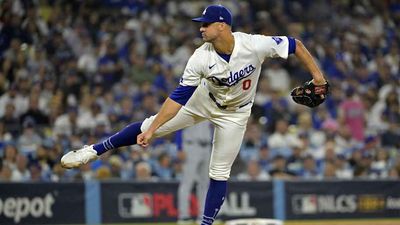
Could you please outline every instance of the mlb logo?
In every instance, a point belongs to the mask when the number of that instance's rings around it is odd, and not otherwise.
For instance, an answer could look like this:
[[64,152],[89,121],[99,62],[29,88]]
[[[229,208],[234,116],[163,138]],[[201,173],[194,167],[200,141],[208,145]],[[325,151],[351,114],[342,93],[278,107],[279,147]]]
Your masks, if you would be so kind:
[[152,198],[151,194],[145,193],[123,193],[118,196],[118,211],[121,217],[124,218],[147,218],[152,217],[153,213]]
[[294,195],[292,198],[292,204],[293,212],[296,214],[313,214],[317,213],[317,207],[318,209],[317,202],[317,196],[315,195]]

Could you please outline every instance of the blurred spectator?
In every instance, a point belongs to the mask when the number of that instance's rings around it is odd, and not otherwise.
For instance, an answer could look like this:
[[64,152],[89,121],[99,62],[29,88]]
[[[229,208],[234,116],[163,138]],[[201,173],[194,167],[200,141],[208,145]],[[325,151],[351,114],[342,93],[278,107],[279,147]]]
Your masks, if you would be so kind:
[[336,170],[335,174],[338,179],[352,179],[353,177],[353,171],[349,163],[346,159],[344,155],[339,154],[335,162]]
[[382,146],[387,147],[396,147],[394,148],[400,149],[400,141],[399,143],[400,137],[400,123],[390,123],[388,129],[384,132],[382,133],[381,138],[381,142]]
[[[16,116],[15,107],[12,102],[5,104],[5,110],[4,114],[0,119],[0,121],[3,127],[3,136],[2,138],[6,139],[17,138],[21,131],[20,124],[18,117]],[[9,136],[9,138],[5,137]]]
[[279,91],[279,93],[285,94],[289,91],[290,85],[290,78],[288,73],[286,69],[282,67],[280,63],[277,61],[272,61],[266,68],[264,71],[263,76],[267,77],[268,81],[269,84],[271,89]]
[[161,98],[159,99],[164,99],[169,96],[169,95],[176,87],[178,83],[178,79],[176,78],[174,74],[173,68],[172,66],[168,66],[165,68],[161,68],[161,64],[156,64],[155,67],[158,70],[163,70],[161,71],[155,71],[153,70],[156,75],[156,77],[153,83],[153,84],[155,88],[158,92],[157,95]]
[[41,110],[39,107],[39,93],[33,93],[31,94],[35,94],[30,96],[29,105],[29,107],[27,111],[20,116],[20,120],[22,125],[28,121],[30,121],[39,126],[45,126],[49,124],[49,119],[47,115],[43,112]]
[[107,180],[111,178],[112,178],[112,174],[110,168],[104,165],[100,167],[96,170],[96,171],[95,175],[96,179],[101,180]]
[[346,91],[346,98],[340,106],[339,111],[339,116],[338,120],[342,126],[348,125],[353,138],[358,141],[362,141],[364,139],[365,129],[364,131],[365,125],[365,110],[362,102],[361,101],[359,96],[356,91],[353,87],[349,87]]
[[126,159],[123,163],[121,174],[122,179],[127,180],[133,179],[135,176],[135,168],[136,164],[142,161],[145,161],[145,157],[146,159],[148,157],[140,151],[139,148],[140,147],[135,147],[131,148],[128,148],[127,153],[126,151],[125,159]]
[[287,120],[290,116],[286,109],[288,108],[288,104],[287,99],[282,97],[279,92],[279,90],[277,90],[271,89],[270,96],[271,97],[263,106],[266,118],[272,122],[268,124],[270,126],[269,127],[268,131],[275,130],[273,129],[277,127],[276,123],[276,121],[283,120]]
[[141,109],[144,117],[148,117],[155,114],[159,106],[156,96],[151,93],[147,93],[149,94],[144,95],[142,101]]
[[155,75],[151,73],[149,69],[146,66],[146,64],[145,57],[141,55],[136,54],[133,52],[131,52],[130,59],[131,67],[130,65],[129,73],[128,73],[131,80],[135,83],[140,85],[141,84],[145,82],[149,82],[152,83],[155,78]]
[[143,161],[142,162],[138,162],[135,167],[135,173],[136,175],[135,180],[140,181],[153,181],[155,180],[153,176],[152,178],[152,172],[151,167],[147,162]]
[[323,160],[325,161],[329,161],[334,162],[340,154],[336,154],[335,149],[336,148],[335,143],[334,141],[327,141],[326,143],[325,141],[324,147]]
[[317,166],[315,159],[310,155],[308,155],[303,157],[303,168],[300,172],[299,175],[301,178],[308,179],[318,179],[322,178],[322,175],[318,169]]
[[384,146],[397,147],[400,145],[398,141],[396,141],[400,134],[400,100],[399,96],[395,91],[391,91],[388,95],[386,99],[386,102],[385,107],[382,113],[382,118],[383,122],[387,124],[388,129],[383,133],[383,138],[382,143]]
[[127,124],[134,120],[134,115],[132,112],[134,109],[133,103],[132,99],[128,97],[125,97],[121,100],[120,105],[120,111],[117,115],[117,121],[122,123]]
[[311,114],[308,112],[302,112],[298,117],[297,123],[298,125],[298,133],[300,133],[309,137],[309,143],[312,148],[315,148],[322,145],[325,141],[326,138],[324,133],[322,131],[314,129],[313,127],[313,123]]
[[[258,91],[256,95],[254,100],[254,104],[252,110],[252,117],[257,120],[261,119],[265,121],[262,123],[275,122],[273,121],[268,121],[265,114],[264,105],[271,100],[271,96],[269,84],[268,79],[262,76],[260,76],[258,83]],[[266,127],[268,131],[273,128],[273,124],[271,123]]]
[[388,175],[389,168],[389,164],[388,159],[389,161],[389,156],[387,150],[380,148],[381,149],[377,149],[376,153],[375,158],[371,165],[371,169],[377,173],[378,173],[381,178],[386,178]]
[[279,155],[277,155],[273,160],[272,164],[272,168],[269,172],[269,173],[272,178],[285,179],[290,179],[295,177],[295,174],[287,169],[286,160],[283,156]]
[[241,149],[239,153],[241,158],[245,161],[254,160],[258,158],[259,150],[261,146],[265,145],[266,141],[265,135],[263,135],[261,128],[261,126],[257,123],[253,122],[249,122],[247,126],[247,131],[244,136],[243,141],[243,143]]
[[154,172],[156,175],[158,177],[163,180],[169,180],[173,178],[174,176],[173,171],[171,167],[171,156],[166,153],[161,153],[158,158],[158,161],[155,163],[154,168]]
[[322,123],[321,128],[324,133],[325,134],[327,139],[334,139],[336,137],[339,127],[339,126],[336,120],[332,119],[333,118],[328,118]]
[[259,163],[255,160],[250,160],[247,164],[247,171],[242,173],[237,176],[237,179],[241,181],[264,181],[269,180],[269,174],[265,171],[261,169]]
[[337,147],[335,150],[337,154],[342,154],[346,156],[348,156],[353,149],[354,151],[355,146],[358,144],[356,140],[352,136],[350,128],[346,125],[339,127],[338,132],[334,139]]
[[259,151],[258,162],[260,165],[261,169],[265,171],[269,171],[271,168],[272,157],[271,156],[270,151],[267,145],[264,145],[260,147]]
[[305,155],[304,147],[300,140],[296,141],[295,141],[292,146],[292,154],[288,157],[287,162],[287,168],[291,171],[295,173],[296,175],[300,175],[300,174],[303,169],[303,159]]
[[17,141],[17,144],[18,148],[22,154],[28,155],[34,153],[41,143],[42,143],[42,139],[35,129],[35,125],[33,121],[29,120],[25,120],[23,124],[23,128],[22,133],[19,137]]
[[122,63],[118,56],[117,51],[117,49],[115,45],[111,43],[107,43],[109,44],[106,44],[106,50],[104,55],[99,58],[98,65],[98,69],[100,74],[101,80],[104,86],[105,87],[109,87],[107,86],[112,85],[121,80],[123,74],[123,70]]
[[288,123],[287,121],[282,119],[283,120],[278,120],[276,123],[275,130],[268,139],[268,145],[272,152],[279,152],[280,155],[287,157],[291,154],[291,143],[292,143],[296,141],[296,136],[290,133],[289,132],[288,127]]
[[3,165],[0,170],[0,181],[4,182],[11,181],[12,173],[12,171],[8,165]]
[[41,145],[37,147],[35,155],[35,160],[31,162],[40,170],[40,175],[41,179],[48,181],[51,177],[52,173],[52,168],[56,162],[50,160],[49,155],[49,151]]
[[101,111],[101,106],[97,103],[93,102],[90,106],[90,108],[88,112],[81,113],[78,115],[77,122],[78,129],[81,131],[87,130],[88,131],[93,131],[97,126],[102,125],[104,126],[105,131],[109,131],[110,129],[110,124],[107,115]]
[[246,171],[247,164],[246,161],[245,161],[240,157],[236,157],[236,158],[232,166],[231,172],[231,176],[234,177],[235,177],[241,173],[245,171]]
[[399,173],[397,169],[396,168],[392,168],[389,170],[388,177],[390,179],[392,179],[397,180],[399,177]]
[[123,163],[122,159],[118,155],[114,155],[109,158],[109,162],[111,175],[112,178],[121,178],[121,171]]
[[11,179],[13,181],[21,182],[19,181],[25,182],[30,181],[30,173],[28,169],[28,158],[24,155],[19,154],[16,158],[16,167],[12,170],[12,174]]
[[370,178],[371,179],[375,179],[379,177],[381,175],[379,170],[374,170],[376,169],[372,168],[373,159],[374,159],[371,153],[367,152],[363,152],[361,158],[358,162],[354,170],[354,177],[357,177],[366,179]]
[[85,164],[84,166],[80,167],[80,172],[82,176],[82,179],[85,181],[89,181],[94,179],[95,177],[95,172],[90,168],[90,164]]
[[69,107],[66,113],[57,117],[54,124],[54,128],[53,128],[55,136],[61,136],[63,135],[68,136],[77,133],[78,126],[77,122],[78,114],[78,108],[76,107]]
[[19,153],[18,154],[18,150],[15,146],[11,145],[6,145],[6,147],[5,147],[2,159],[2,165],[7,167],[12,170],[16,168],[16,160]]
[[337,169],[334,163],[329,161],[325,163],[325,165],[324,169],[323,174],[322,174],[325,179],[336,179],[337,177]]
[[28,100],[26,96],[22,96],[22,95],[19,91],[17,84],[13,83],[15,84],[11,84],[7,92],[0,97],[0,117],[5,116],[7,107],[6,106],[10,104],[14,106],[13,117],[18,117],[26,111],[28,107]]
[[44,181],[43,177],[42,176],[42,170],[39,164],[35,163],[31,163],[33,164],[29,165],[29,172],[31,175],[31,181],[40,182],[40,181]]
[[53,172],[50,176],[50,181],[55,182],[65,181],[67,180],[66,178],[65,169],[63,168],[62,167],[60,163],[58,163],[53,166]]

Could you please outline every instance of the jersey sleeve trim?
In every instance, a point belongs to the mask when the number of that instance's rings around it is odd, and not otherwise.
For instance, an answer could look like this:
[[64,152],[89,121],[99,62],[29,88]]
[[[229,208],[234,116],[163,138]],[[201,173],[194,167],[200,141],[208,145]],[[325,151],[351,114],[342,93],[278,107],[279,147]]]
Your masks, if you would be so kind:
[[296,42],[294,38],[292,37],[286,37],[288,38],[289,46],[288,50],[288,54],[292,54],[295,53],[296,49]]
[[198,86],[184,86],[180,85],[170,94],[169,98],[182,105],[185,105],[190,98],[193,94],[197,87]]

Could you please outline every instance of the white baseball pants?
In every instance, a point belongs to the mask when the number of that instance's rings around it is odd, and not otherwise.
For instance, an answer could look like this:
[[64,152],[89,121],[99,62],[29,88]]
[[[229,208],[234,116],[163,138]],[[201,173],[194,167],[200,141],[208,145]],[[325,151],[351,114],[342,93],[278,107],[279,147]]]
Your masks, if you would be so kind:
[[[185,106],[183,106],[174,118],[167,122],[158,129],[155,134],[155,137],[160,137],[172,132],[191,126],[204,120],[208,120],[215,125],[214,132],[213,143],[209,169],[209,177],[215,180],[228,180],[233,162],[238,154],[246,128],[247,121],[251,112],[251,103],[234,111],[228,111],[218,108],[216,104],[210,99],[208,91],[203,82],[196,90]],[[142,132],[148,129],[155,117],[156,116],[151,116],[143,121],[141,128]]]

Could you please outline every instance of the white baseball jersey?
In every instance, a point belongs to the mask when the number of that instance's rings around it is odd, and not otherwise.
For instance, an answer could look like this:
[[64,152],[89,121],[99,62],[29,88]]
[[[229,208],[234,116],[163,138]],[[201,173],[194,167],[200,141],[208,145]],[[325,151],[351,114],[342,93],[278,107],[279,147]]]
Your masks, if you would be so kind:
[[207,88],[219,104],[232,109],[236,109],[241,106],[248,104],[252,104],[254,99],[258,80],[261,70],[261,65],[266,57],[277,57],[288,58],[289,42],[286,36],[275,37],[260,35],[253,35],[240,32],[234,32],[235,45],[229,63],[219,56],[211,43],[205,43],[195,51],[189,60],[179,85],[186,86],[199,86],[201,80],[205,78]]
[[[214,136],[208,176],[215,180],[227,180],[230,175],[231,167],[240,149],[255,94],[262,63],[266,57],[278,57],[287,58],[289,49],[289,42],[287,37],[271,37],[260,35],[251,35],[238,32],[233,33],[235,40],[235,47],[228,63],[218,55],[210,43],[206,43],[197,49],[189,60],[179,85],[186,86],[198,86],[184,107],[180,109],[176,116],[158,128],[154,135],[158,137],[193,125],[205,120],[212,122],[214,126]],[[146,131],[156,116],[152,116],[144,121],[141,127],[142,131]]]

